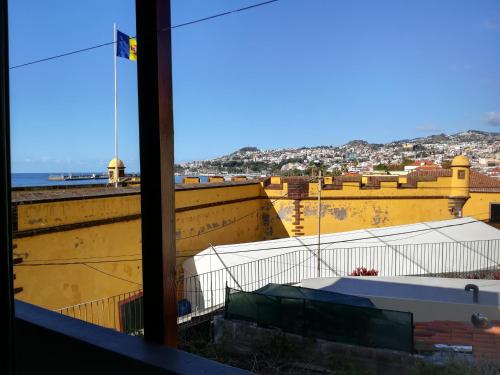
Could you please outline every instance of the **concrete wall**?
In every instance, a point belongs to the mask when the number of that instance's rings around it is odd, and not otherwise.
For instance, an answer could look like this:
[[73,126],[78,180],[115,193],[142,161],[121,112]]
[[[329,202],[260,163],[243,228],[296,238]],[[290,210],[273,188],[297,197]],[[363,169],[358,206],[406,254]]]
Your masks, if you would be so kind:
[[[415,322],[423,322],[439,320],[444,321],[470,322],[473,313],[482,313],[491,320],[500,320],[500,281],[490,280],[478,280],[451,278],[398,276],[394,277],[372,276],[365,277],[333,277],[313,278],[302,281],[302,287],[365,297],[370,299],[377,308],[407,312],[411,312]],[[477,285],[479,289],[478,302],[474,304],[472,293],[464,290],[465,285],[470,283]]]
[[413,312],[414,322],[428,322],[437,320],[463,322],[470,322],[473,314],[478,312],[483,314],[491,320],[500,320],[500,307],[472,304],[441,302],[422,300],[395,298],[389,298],[365,295],[368,298],[374,303],[377,308],[407,312]]

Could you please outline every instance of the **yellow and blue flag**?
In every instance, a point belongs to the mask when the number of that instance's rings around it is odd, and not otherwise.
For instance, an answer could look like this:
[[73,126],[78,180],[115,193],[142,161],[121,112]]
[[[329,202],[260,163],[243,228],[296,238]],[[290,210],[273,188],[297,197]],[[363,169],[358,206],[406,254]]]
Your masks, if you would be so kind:
[[137,61],[137,43],[136,38],[132,38],[125,34],[117,30],[117,56],[125,58],[130,60]]

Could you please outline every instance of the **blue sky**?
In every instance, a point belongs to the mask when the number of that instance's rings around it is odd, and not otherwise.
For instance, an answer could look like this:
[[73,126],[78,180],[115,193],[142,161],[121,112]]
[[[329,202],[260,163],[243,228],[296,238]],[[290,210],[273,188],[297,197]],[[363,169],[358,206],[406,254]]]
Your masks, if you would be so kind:
[[[228,153],[244,146],[256,146],[263,149],[318,145],[340,145],[352,139],[382,142],[443,132],[452,133],[469,129],[496,131],[500,128],[500,3],[496,0],[421,0],[412,2],[396,0],[282,0],[260,8],[173,30],[175,153],[177,161],[207,159]],[[113,46],[21,68],[11,70],[12,154],[14,172],[57,172],[102,171],[113,154]],[[60,0],[16,0],[10,2],[10,66],[113,40],[112,25],[116,21],[120,30],[130,35],[135,35],[134,0],[88,0],[79,2]],[[136,64],[121,58],[118,62],[119,86],[119,154],[131,172],[139,170]],[[261,0],[172,0],[172,24],[177,24],[255,3]]]

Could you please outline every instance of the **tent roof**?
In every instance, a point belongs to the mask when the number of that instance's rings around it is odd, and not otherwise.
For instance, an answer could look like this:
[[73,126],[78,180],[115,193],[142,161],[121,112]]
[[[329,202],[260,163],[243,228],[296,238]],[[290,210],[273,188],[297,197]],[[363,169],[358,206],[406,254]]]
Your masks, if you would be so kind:
[[[378,228],[374,228],[328,234],[321,234],[321,250],[334,249],[344,249],[366,247],[386,247],[409,244],[426,244],[450,242],[489,240],[500,239],[500,231],[494,227],[470,217],[457,219],[417,223],[413,224]],[[268,258],[300,250],[310,250],[315,252],[317,248],[317,235],[294,237],[281,239],[210,247],[193,257],[198,274],[250,262],[260,259]]]
[[319,276],[324,277],[346,276],[359,267],[374,268],[379,276],[418,275],[428,275],[462,273],[466,274],[480,270],[491,270],[500,263],[500,230],[472,218],[463,218],[451,220],[428,222],[381,228],[375,228],[322,235],[320,257],[317,251],[317,236],[307,236],[266,241],[211,247],[184,262],[184,282],[183,289],[184,297],[190,301],[194,309],[201,311],[224,304],[226,287],[247,291],[254,291],[270,283],[296,285],[306,279]]

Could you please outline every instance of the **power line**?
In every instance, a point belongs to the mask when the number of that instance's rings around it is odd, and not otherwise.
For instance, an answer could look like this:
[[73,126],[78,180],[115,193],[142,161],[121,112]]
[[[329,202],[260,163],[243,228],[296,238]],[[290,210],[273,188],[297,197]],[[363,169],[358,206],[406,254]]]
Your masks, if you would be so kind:
[[[65,53],[24,63],[10,67],[9,68],[10,70],[44,62],[68,56],[80,53],[89,51],[111,45],[115,44],[115,41],[100,44],[77,50],[72,51]],[[263,2],[259,3],[249,6],[221,13],[195,20],[172,26],[171,25],[171,29],[174,29],[198,23],[214,19],[220,17],[248,10],[255,8],[273,3],[280,0],[270,0]],[[160,31],[165,31],[165,29],[161,29]]]
[[[380,238],[409,234],[427,231],[459,226],[471,224],[476,223],[476,221],[472,222],[463,223],[455,224],[451,224],[443,226],[438,227],[421,229],[404,232],[395,233],[375,236],[362,237],[336,241],[326,242],[320,243],[323,245],[328,245],[341,243],[345,243],[369,239]],[[281,246],[265,248],[257,249],[250,249],[238,251],[226,252],[220,253],[220,255],[233,254],[255,252],[270,250],[275,250],[295,248],[300,248],[310,246],[308,245],[302,244],[298,245]],[[189,258],[195,256],[179,255],[178,254],[177,258]],[[204,254],[201,256],[212,256],[216,254]],[[311,246],[316,244],[310,244]]]
[[[408,234],[417,233],[416,235],[390,240],[385,240],[388,242],[408,239],[422,235],[431,230],[464,225],[472,224],[476,222],[486,222],[488,219],[481,220],[475,219],[477,221],[455,224],[451,224],[444,226],[432,228],[428,228],[398,233],[350,239],[346,240],[327,242],[321,242],[322,245],[331,245],[339,243],[344,243],[362,240],[380,238]],[[41,262],[43,261],[47,263],[27,263],[25,262],[15,265],[16,267],[25,266],[49,266],[66,265],[91,264],[116,263],[134,261],[141,261],[143,258],[110,260],[73,262],[58,262],[60,261],[75,260],[98,259],[100,257],[95,257],[91,258],[75,258],[57,259],[35,260]],[[221,253],[224,254],[231,254],[263,251],[268,250],[286,249],[290,248],[305,247],[315,244],[302,244],[298,245],[283,246],[259,249],[245,250]],[[193,255],[177,255],[176,258],[188,258],[193,257]],[[258,210],[241,217],[236,220],[240,220],[257,212]],[[379,243],[379,241],[374,242],[363,242],[363,244],[372,243]],[[486,212],[481,213],[476,213],[473,215],[479,215],[486,214]],[[204,232],[204,233],[192,236],[193,237],[200,236],[208,232]],[[245,246],[245,244],[236,244],[233,246]],[[226,227],[236,222],[234,221],[226,225]],[[213,254],[204,254],[200,256],[215,255]],[[277,200],[283,198],[281,197],[271,202],[272,204]],[[220,229],[223,227],[218,227],[211,231]],[[143,255],[141,254],[132,254],[129,256],[136,255]],[[375,228],[379,230],[384,228]],[[293,239],[288,240],[293,241]]]
[[110,277],[112,277],[123,281],[141,286],[142,286],[142,284],[123,278],[120,277],[106,272],[94,267],[89,265],[85,263],[82,264],[94,270]]
[[29,267],[38,266],[51,266],[72,265],[82,265],[92,269],[96,271],[106,275],[123,281],[142,286],[142,284],[108,273],[90,265],[89,263],[94,264],[110,263],[115,262],[137,261],[141,261],[143,259],[136,259],[132,260],[121,260],[111,261],[89,262],[69,262],[63,263],[58,262],[50,263],[28,264],[24,264],[22,263],[15,266],[25,266]]
[[[215,231],[226,227],[254,214],[262,210],[262,208],[260,208],[231,222],[227,224],[199,234],[189,236],[176,239],[179,240],[183,240],[192,238],[196,237],[200,237],[204,235]],[[272,205],[277,201],[284,198],[288,195],[288,191],[287,193],[283,195],[268,203],[270,205]],[[479,213],[475,214],[470,214],[473,215],[478,215],[487,214],[485,213]],[[189,256],[180,256],[179,254],[178,258],[181,257],[191,257]],[[477,220],[480,221],[488,221],[486,220]]]
[[[219,227],[217,227],[205,232],[189,236],[178,238],[175,240],[183,240],[202,236],[209,233],[219,230],[240,221],[245,218],[253,215],[263,210],[264,208],[265,207],[261,207],[243,216],[238,218],[233,221]],[[278,197],[271,201],[266,203],[268,206],[272,206],[275,202],[288,196],[288,192]],[[311,182],[312,177],[310,177],[307,182]]]
[[17,65],[9,68],[10,70],[19,68],[27,66],[44,62],[64,57],[84,52],[110,45],[112,45],[116,42],[112,41],[114,42],[110,42],[97,45],[65,53],[33,61]]
[[[22,266],[47,266],[66,265],[91,264],[114,263],[134,261],[141,261],[143,258],[109,260],[89,261],[89,259],[100,259],[133,256],[142,256],[142,253],[129,254],[97,257],[65,258],[39,259],[26,260],[22,263],[13,265],[17,267]],[[471,224],[476,222],[468,222],[466,223],[452,224],[445,226],[433,228],[428,228],[412,231],[385,235],[366,237],[340,241],[328,242],[322,242],[321,245],[329,245],[346,242],[376,238],[393,236],[405,234],[418,233],[415,235],[403,238],[390,240],[385,240],[388,242],[396,241],[415,237],[426,234],[424,232],[448,227]],[[237,222],[262,210],[258,209],[239,218],[238,218],[224,226],[218,227],[210,231],[195,235],[181,238],[178,240],[197,237],[226,227]],[[294,245],[271,248],[267,248],[256,250],[246,250],[223,253],[227,254],[251,252],[267,250],[282,249],[309,246],[304,244],[300,245]],[[285,197],[289,194],[287,193],[268,203],[270,206],[277,201]],[[177,255],[176,258],[187,258],[192,257],[192,255]],[[469,216],[476,215],[490,214],[488,212],[470,214]],[[487,218],[482,220],[476,219],[476,221],[485,222],[489,221]],[[379,243],[379,241],[373,242],[363,242],[363,244],[372,243]],[[245,246],[245,244],[236,244],[232,246]],[[67,262],[71,260],[77,260],[77,262]],[[46,262],[44,263],[30,263],[32,262]],[[294,241],[293,239],[289,238],[289,241]],[[205,253],[203,256],[209,255]]]
[[[106,256],[84,257],[71,258],[41,259],[23,259],[23,264],[28,264],[32,262],[45,262],[60,261],[64,261],[81,260],[81,261],[97,259],[116,258],[135,256],[142,256],[142,253],[134,253],[134,254],[112,255]],[[108,261],[111,262],[118,262],[122,260],[117,260],[115,261]],[[22,255],[16,254],[14,251],[14,255],[20,256]]]
[[[88,259],[99,259],[115,257],[130,256],[143,255],[141,254],[132,254],[128,255],[122,255],[99,257],[77,258],[53,259],[43,259],[31,260],[18,264],[24,266],[38,266],[61,265],[86,264],[91,263],[99,264],[100,263],[116,263],[124,261],[133,261],[142,260],[142,258],[136,259],[131,259],[96,261],[85,261]],[[247,217],[251,216],[261,211],[264,207],[253,211],[234,220],[224,225],[217,227],[205,232],[185,237],[179,238],[176,240],[181,240],[193,238],[202,236],[209,233],[225,228],[233,224],[242,220]],[[288,192],[283,195],[267,203],[267,205],[271,206],[277,201],[287,196]],[[82,260],[85,262],[57,262],[60,261],[68,261],[70,260]],[[52,262],[50,263],[29,263],[31,262]]]
[[129,262],[142,261],[142,258],[136,258],[135,259],[131,259],[109,260],[94,261],[72,262],[57,262],[57,259],[52,260],[52,262],[40,263],[21,263],[14,265],[17,267],[26,267],[47,266],[70,265],[74,265],[83,264],[85,265],[90,264],[101,264],[110,263]]
[[[321,245],[331,245],[340,243],[344,243],[362,240],[388,237],[415,233],[419,233],[417,235],[387,241],[405,240],[425,233],[420,232],[423,232],[458,226],[466,225],[475,223],[479,221],[483,222],[487,220],[477,220],[477,221],[455,224],[451,224],[439,227],[420,229],[411,231],[396,233],[381,235],[377,235],[338,241],[322,242]],[[24,267],[40,266],[76,265],[85,265],[88,267],[93,268],[88,264],[96,264],[113,263],[133,261],[142,261],[141,257],[136,259],[128,259],[103,261],[71,262],[57,262],[58,259],[52,259],[53,262],[49,263],[41,263],[31,264],[21,263],[14,266],[16,267],[26,266]],[[221,255],[232,254],[237,254],[270,250],[274,250],[306,247],[310,245],[316,245],[314,244],[302,244],[298,245],[282,246],[258,249],[251,249],[220,253]],[[189,258],[195,256],[189,255],[177,255],[176,258]],[[203,254],[202,257],[207,256],[212,256],[217,254]],[[379,243],[378,241],[376,242],[368,242],[369,243]],[[72,258],[75,259],[86,259],[84,258]],[[384,228],[375,228],[379,230]]]
[[[233,10],[232,11],[228,11],[211,16],[188,22],[176,25],[171,27],[171,29],[173,29],[190,25],[197,23],[202,22],[224,16],[251,9],[277,2],[278,0],[269,0],[271,1],[267,1],[249,6]],[[165,29],[160,30],[164,32]]]
[[[253,285],[257,285],[268,280],[276,279],[280,275],[290,271],[294,268],[302,265],[317,255],[313,254],[308,257],[297,263],[289,263],[270,261],[279,265],[291,265],[290,267],[283,270],[279,272],[274,274],[270,274],[270,275],[261,279],[253,281],[250,281],[244,284],[241,284],[242,287]],[[182,290],[186,293],[198,293],[202,291],[198,290],[191,290]],[[225,286],[224,288],[219,288],[211,289],[211,291],[219,291],[226,290]],[[215,270],[207,273],[218,272],[225,269],[224,267],[223,269]],[[192,275],[195,276],[201,276],[206,275],[206,273],[199,275]],[[310,265],[308,268],[312,268]],[[229,267],[234,267],[233,265]],[[251,263],[253,262],[248,262]]]
[[[264,208],[262,207],[236,219],[235,220],[228,223],[204,232],[176,239],[177,240],[183,240],[202,236],[209,233],[219,230],[235,223],[238,222],[263,210]],[[267,205],[273,205],[275,202],[288,196],[288,192],[283,195],[267,203]]]

